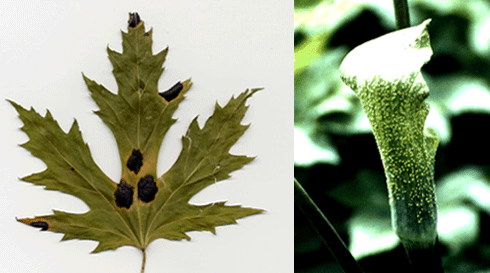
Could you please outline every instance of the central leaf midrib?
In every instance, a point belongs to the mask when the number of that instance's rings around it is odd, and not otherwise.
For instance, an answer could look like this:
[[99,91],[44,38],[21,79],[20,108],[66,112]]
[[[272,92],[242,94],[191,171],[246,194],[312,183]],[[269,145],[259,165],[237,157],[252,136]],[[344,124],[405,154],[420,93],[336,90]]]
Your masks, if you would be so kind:
[[[135,55],[136,60],[132,62],[135,64],[136,72],[135,79],[137,83],[131,83],[128,77],[124,77],[129,86],[132,88],[133,92],[137,92],[138,98],[137,105],[136,109],[134,109],[123,94],[117,94],[125,100],[129,107],[136,111],[135,112],[137,120],[136,125],[136,143],[132,143],[132,142],[129,136],[131,132],[126,131],[127,126],[121,126],[131,147],[134,149],[141,149],[142,145],[141,141],[143,141],[142,132],[142,124],[143,120],[142,113],[142,102],[144,94],[148,85],[148,82],[151,77],[147,78],[145,84],[145,89],[141,90],[139,89],[141,78],[140,65],[138,61],[141,57],[140,49],[138,43],[132,44],[128,43]],[[142,213],[139,205],[136,205],[135,213],[136,213],[138,222],[140,238],[139,243],[143,245],[142,241],[143,239]],[[146,153],[148,139],[144,146],[145,149],[141,151]],[[164,113],[167,108],[166,106],[160,114],[159,117]],[[121,68],[121,64],[116,60],[117,65]],[[153,68],[150,74],[155,73]],[[156,123],[152,131],[152,133],[155,128],[157,124]],[[127,61],[131,61],[129,57]],[[119,121],[120,121],[119,117],[116,112]],[[134,233],[139,231],[134,231],[133,234],[136,235]]]
[[[140,91],[140,83],[139,85],[140,79],[140,68],[139,61],[138,61],[140,57],[139,52],[139,47],[137,42],[135,47],[133,46],[134,51],[135,49],[136,60],[135,64],[136,68],[136,84],[137,88],[135,91],[138,95],[138,103],[137,108],[138,112],[137,119],[137,133],[136,131],[137,137],[137,147],[139,150],[141,145],[140,141],[140,137],[141,129],[140,131],[141,121],[141,102],[142,94],[143,90]],[[139,231],[140,245],[144,246],[143,237],[143,229],[142,224],[141,213],[139,205],[136,202],[135,207],[136,205],[136,212],[138,221]]]

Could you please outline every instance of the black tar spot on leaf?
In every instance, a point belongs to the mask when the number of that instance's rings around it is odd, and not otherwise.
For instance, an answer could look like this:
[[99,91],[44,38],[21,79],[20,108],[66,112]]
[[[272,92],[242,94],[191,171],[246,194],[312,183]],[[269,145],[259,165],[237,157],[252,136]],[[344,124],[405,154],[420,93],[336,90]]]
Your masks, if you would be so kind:
[[138,25],[141,21],[139,14],[135,12],[136,13],[129,13],[129,19],[128,23],[129,27],[134,28]]
[[123,207],[127,209],[129,209],[133,202],[133,197],[134,187],[133,187],[124,181],[121,180],[114,194],[116,205],[121,208]]
[[181,82],[178,82],[168,90],[160,93],[158,94],[161,96],[167,101],[169,102],[177,97],[182,89],[183,89],[183,86]]
[[153,200],[154,200],[156,194],[158,190],[156,183],[153,176],[149,175],[148,175],[138,181],[138,198],[142,201],[147,203]]
[[30,226],[35,227],[41,228],[41,231],[45,231],[48,230],[49,226],[48,223],[47,223],[43,221],[35,221],[37,222],[33,222],[29,224]]
[[141,150],[137,150],[133,149],[132,154],[128,160],[126,165],[128,168],[128,169],[132,171],[136,174],[139,172],[143,164],[143,157],[140,151]]

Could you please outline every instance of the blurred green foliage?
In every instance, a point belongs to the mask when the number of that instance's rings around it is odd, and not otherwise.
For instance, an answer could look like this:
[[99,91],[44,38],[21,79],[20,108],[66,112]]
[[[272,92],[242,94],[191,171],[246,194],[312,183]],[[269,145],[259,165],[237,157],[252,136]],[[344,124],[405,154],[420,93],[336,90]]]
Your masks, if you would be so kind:
[[[395,29],[392,1],[331,0],[327,1],[296,1],[295,9],[295,176],[337,229],[366,272],[408,272],[408,262],[396,236],[391,228],[388,200],[383,169],[369,123],[355,94],[339,80],[338,68],[345,55],[356,46]],[[433,18],[429,28],[434,54],[430,62],[423,67],[423,75],[430,89],[428,103],[432,106],[426,124],[436,129],[442,142],[436,156],[435,178],[439,210],[438,234],[445,272],[490,272],[490,212],[490,143],[487,128],[490,124],[490,23],[490,1],[481,0],[461,1],[454,0],[438,1],[417,0],[408,2],[413,26],[428,18]],[[295,210],[295,272],[342,272],[326,247],[321,245],[302,215]]]

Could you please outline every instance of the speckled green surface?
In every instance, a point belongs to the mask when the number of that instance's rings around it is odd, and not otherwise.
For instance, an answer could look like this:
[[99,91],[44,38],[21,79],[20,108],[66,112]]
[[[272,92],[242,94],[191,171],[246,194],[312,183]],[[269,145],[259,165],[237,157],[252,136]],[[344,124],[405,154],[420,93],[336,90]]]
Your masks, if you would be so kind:
[[[407,246],[432,245],[435,241],[436,235],[437,215],[434,182],[434,162],[436,150],[439,142],[436,131],[431,128],[424,128],[426,118],[429,112],[429,105],[424,101],[429,95],[429,90],[420,73],[421,66],[430,59],[431,52],[427,27],[428,20],[419,26],[399,31],[386,35],[360,46],[347,55],[341,67],[341,79],[357,94],[370,121],[383,164],[388,185],[393,227],[400,238]],[[373,62],[373,69],[360,70],[359,66],[370,67],[366,61]],[[356,65],[356,61],[363,62],[362,65]],[[364,55],[368,60],[359,58]]]

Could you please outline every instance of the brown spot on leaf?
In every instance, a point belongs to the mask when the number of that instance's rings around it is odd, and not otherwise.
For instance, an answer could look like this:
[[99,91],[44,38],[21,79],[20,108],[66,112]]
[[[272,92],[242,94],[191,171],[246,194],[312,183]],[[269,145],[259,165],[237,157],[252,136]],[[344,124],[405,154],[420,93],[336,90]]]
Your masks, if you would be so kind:
[[178,82],[168,90],[160,93],[158,94],[161,96],[167,101],[169,102],[177,97],[182,89],[183,89],[183,86],[181,82]]
[[133,149],[132,154],[129,158],[126,165],[128,168],[128,169],[132,171],[136,174],[139,172],[143,164],[143,157],[140,151],[140,150]]
[[142,201],[147,203],[153,200],[154,200],[156,194],[158,190],[158,189],[154,180],[154,178],[152,175],[148,175],[138,181],[138,198]]
[[129,209],[133,202],[133,197],[134,187],[133,187],[127,183],[125,181],[121,180],[114,194],[115,201],[117,206],[121,208],[123,207],[127,209]]
[[37,221],[29,223],[30,226],[35,227],[41,228],[41,231],[45,231],[48,230],[49,226],[47,222],[41,221]]

